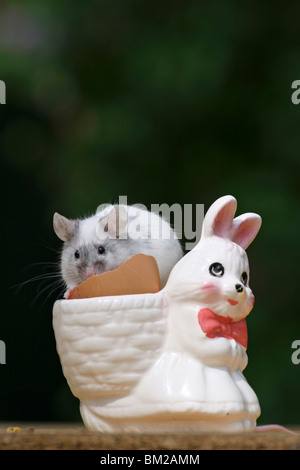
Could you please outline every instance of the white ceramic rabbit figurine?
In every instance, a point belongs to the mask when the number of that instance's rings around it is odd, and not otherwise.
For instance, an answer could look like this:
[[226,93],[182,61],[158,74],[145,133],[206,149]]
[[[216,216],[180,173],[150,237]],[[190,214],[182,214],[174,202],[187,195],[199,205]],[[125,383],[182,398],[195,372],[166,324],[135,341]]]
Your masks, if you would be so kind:
[[[247,364],[247,329],[245,319],[253,307],[254,297],[249,286],[249,266],[245,250],[255,237],[261,226],[261,217],[250,213],[234,218],[237,204],[233,196],[226,196],[217,200],[209,209],[204,219],[201,238],[197,246],[181,259],[174,267],[164,289],[151,297],[161,306],[164,332],[161,336],[160,343],[153,353],[153,363],[149,367],[149,353],[147,368],[141,368],[140,377],[125,396],[96,399],[95,394],[85,398],[81,403],[81,413],[88,428],[103,431],[119,430],[156,432],[195,431],[215,430],[219,431],[250,430],[255,428],[260,409],[256,395],[247,382],[242,372]],[[141,310],[141,323],[144,314]]]

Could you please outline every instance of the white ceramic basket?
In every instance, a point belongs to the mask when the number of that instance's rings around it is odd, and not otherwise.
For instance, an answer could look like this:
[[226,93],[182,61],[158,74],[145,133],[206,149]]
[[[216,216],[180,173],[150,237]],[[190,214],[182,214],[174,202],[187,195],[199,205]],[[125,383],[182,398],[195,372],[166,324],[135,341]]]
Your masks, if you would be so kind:
[[95,400],[101,403],[123,397],[130,393],[142,376],[160,354],[166,333],[166,312],[163,306],[163,296],[158,294],[147,294],[68,300],[59,300],[54,304],[53,313],[53,325],[55,334],[57,349],[61,362],[63,371],[72,392],[80,401],[82,406],[86,401]]

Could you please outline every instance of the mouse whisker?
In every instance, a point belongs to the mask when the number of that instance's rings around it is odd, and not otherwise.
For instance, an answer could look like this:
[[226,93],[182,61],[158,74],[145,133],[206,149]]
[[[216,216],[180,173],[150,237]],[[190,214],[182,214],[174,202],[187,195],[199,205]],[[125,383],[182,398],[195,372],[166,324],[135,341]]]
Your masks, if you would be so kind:
[[45,273],[33,277],[20,283],[10,287],[12,288],[22,286],[35,281],[46,279],[57,278],[61,277],[62,276],[58,273]]
[[22,272],[28,271],[29,269],[33,267],[42,265],[46,269],[47,267],[51,267],[54,266],[58,268],[59,268],[59,264],[56,262],[35,262],[37,263],[33,263],[26,266],[22,269]]
[[31,283],[38,281],[52,279],[61,279],[61,274],[57,273],[45,273],[33,277],[33,278],[26,280],[18,284],[11,286],[10,289],[16,289],[15,294],[18,295],[21,289],[25,286]]
[[60,288],[62,287],[63,283],[62,279],[57,281],[51,282],[51,283],[42,288],[34,298],[31,303],[32,308],[33,307],[41,296],[43,294],[48,290],[51,289],[51,290],[46,297],[43,302],[42,305],[43,306],[51,295]]
[[43,247],[48,249],[56,253],[61,253],[61,248],[56,248],[50,245],[50,244],[47,240],[43,239],[41,236],[39,237],[42,243],[41,242],[41,246],[43,246]]

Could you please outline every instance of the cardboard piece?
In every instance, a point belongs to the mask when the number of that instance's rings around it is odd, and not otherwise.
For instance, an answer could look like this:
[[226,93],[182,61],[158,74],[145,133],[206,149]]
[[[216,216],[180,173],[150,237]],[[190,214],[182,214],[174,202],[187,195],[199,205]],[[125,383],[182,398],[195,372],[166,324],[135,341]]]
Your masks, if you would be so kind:
[[82,283],[74,288],[69,292],[68,299],[78,299],[96,297],[122,295],[150,293],[154,293],[160,291],[160,278],[157,263],[154,257],[141,254],[136,254],[126,261],[119,267],[113,270],[97,275],[92,276]]

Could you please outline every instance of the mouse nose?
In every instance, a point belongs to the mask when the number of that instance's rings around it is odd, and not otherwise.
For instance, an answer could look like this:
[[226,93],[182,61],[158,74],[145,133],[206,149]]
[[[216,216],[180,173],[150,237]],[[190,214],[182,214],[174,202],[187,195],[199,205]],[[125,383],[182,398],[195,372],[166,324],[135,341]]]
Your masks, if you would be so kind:
[[87,279],[92,276],[98,274],[97,269],[94,267],[86,267],[85,272],[85,278]]
[[244,289],[242,285],[240,284],[236,284],[235,287],[238,293],[242,293]]

